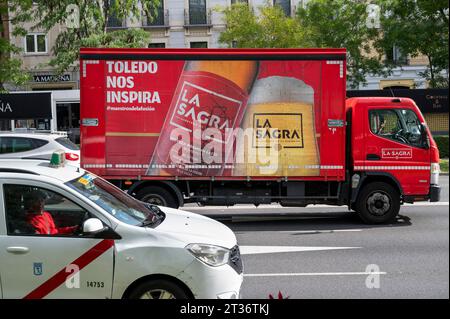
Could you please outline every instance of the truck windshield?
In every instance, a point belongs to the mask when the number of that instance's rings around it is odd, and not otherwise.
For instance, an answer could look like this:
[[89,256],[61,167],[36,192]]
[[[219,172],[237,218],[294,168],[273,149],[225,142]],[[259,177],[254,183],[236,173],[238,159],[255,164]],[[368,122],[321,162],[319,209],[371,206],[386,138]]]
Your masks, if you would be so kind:
[[107,212],[119,220],[130,225],[138,226],[141,225],[151,225],[153,220],[156,222],[159,218],[154,211],[152,211],[143,203],[138,201],[121,190],[103,179],[96,176],[90,173],[87,173],[82,176],[66,183],[66,185],[73,189],[82,195],[101,207]]

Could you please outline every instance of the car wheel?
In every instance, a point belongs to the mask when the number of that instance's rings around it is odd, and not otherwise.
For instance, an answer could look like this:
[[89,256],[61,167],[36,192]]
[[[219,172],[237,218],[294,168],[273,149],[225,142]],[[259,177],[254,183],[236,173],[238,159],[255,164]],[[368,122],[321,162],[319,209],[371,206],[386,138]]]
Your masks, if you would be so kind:
[[144,188],[137,192],[136,198],[144,202],[155,205],[169,207],[174,208],[178,208],[179,206],[178,202],[170,192],[165,189],[161,187],[155,186],[149,186]]
[[154,280],[145,282],[136,287],[129,296],[130,299],[188,299],[189,295],[179,286],[169,281],[165,280]]
[[356,210],[360,218],[367,224],[377,224],[388,223],[394,221],[400,210],[400,194],[396,189],[387,183],[379,182],[376,182],[366,185],[359,195],[356,204]]

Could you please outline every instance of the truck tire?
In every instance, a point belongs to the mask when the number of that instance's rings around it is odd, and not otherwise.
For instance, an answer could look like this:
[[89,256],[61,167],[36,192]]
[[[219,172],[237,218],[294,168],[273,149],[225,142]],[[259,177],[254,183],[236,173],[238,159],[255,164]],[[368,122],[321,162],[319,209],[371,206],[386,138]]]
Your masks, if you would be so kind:
[[395,188],[388,184],[383,182],[374,182],[365,186],[361,191],[358,197],[355,207],[358,214],[364,223],[371,224],[380,224],[393,222],[398,214],[400,209],[400,194]]
[[136,198],[144,202],[156,205],[174,208],[178,208],[179,206],[178,202],[174,196],[170,192],[163,188],[158,186],[148,186],[143,188],[136,193]]
[[131,299],[189,299],[189,295],[185,291],[184,289],[173,282],[161,279],[144,282],[137,286],[130,294],[128,298]]

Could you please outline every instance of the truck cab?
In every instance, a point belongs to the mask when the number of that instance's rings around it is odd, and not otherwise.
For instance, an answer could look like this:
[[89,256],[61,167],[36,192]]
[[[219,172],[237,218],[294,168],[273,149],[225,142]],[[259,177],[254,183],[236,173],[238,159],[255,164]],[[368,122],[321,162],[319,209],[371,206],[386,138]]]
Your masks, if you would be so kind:
[[413,203],[417,201],[438,201],[440,196],[439,177],[439,152],[436,144],[427,126],[424,118],[414,101],[408,98],[380,98],[369,97],[365,98],[351,98],[346,101],[347,118],[349,122],[349,154],[352,170],[352,205],[365,220],[373,222],[377,220],[386,219],[390,211],[398,211],[400,205],[404,203]]

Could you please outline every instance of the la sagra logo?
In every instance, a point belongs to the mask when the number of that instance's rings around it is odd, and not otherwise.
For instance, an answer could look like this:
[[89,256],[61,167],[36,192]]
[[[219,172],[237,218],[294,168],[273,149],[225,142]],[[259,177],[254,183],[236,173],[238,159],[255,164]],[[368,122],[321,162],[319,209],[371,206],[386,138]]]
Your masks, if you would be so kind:
[[1,99],[0,101],[0,112],[4,113],[9,112],[13,112],[11,107],[9,103],[7,102],[3,102]]

